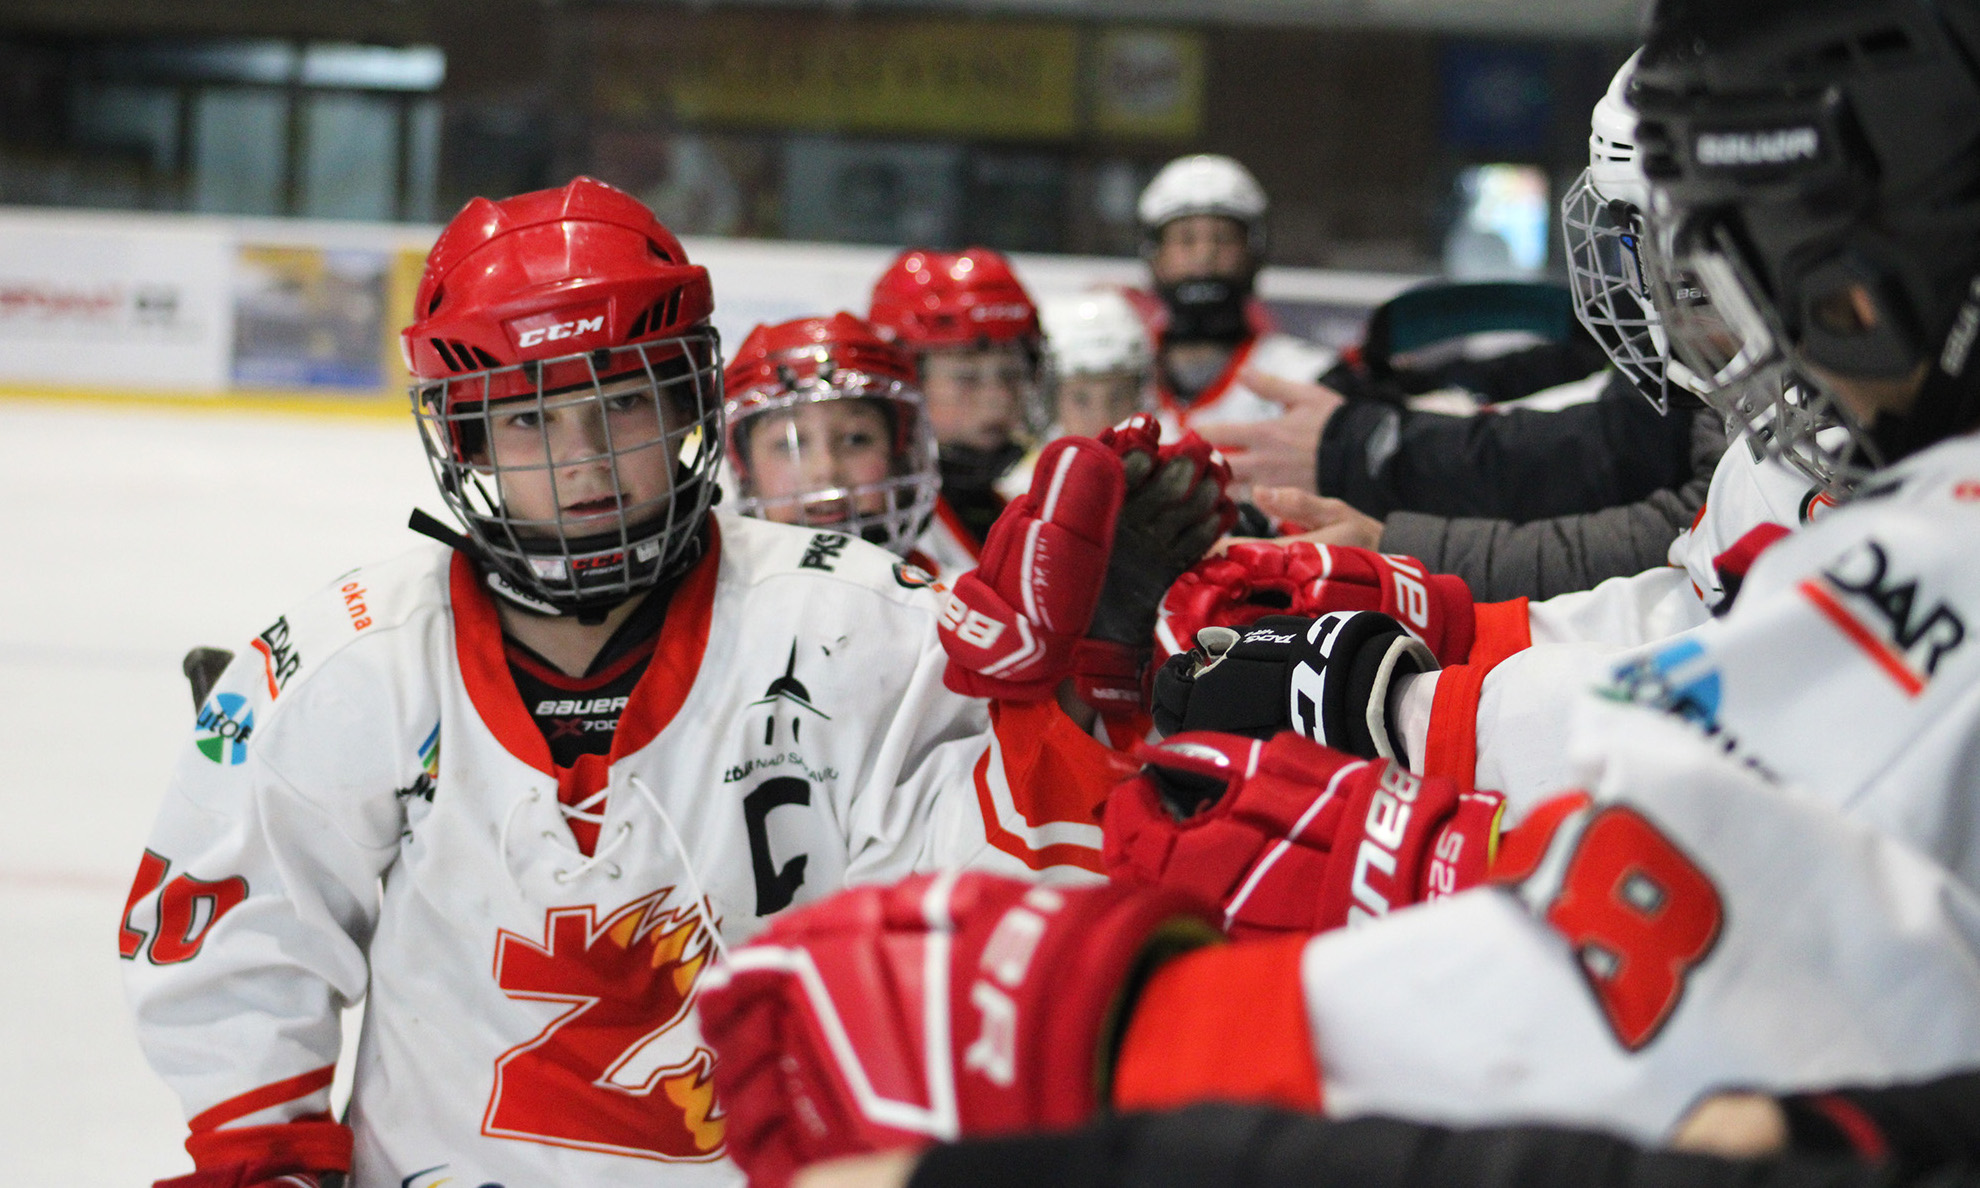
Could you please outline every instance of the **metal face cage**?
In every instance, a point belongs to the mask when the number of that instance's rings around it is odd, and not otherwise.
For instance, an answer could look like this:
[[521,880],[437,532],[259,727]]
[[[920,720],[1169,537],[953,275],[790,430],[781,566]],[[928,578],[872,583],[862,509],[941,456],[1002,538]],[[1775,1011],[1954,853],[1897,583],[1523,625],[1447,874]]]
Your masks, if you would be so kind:
[[1561,213],[1569,276],[1579,318],[1616,367],[1662,413],[1668,412],[1670,375],[1667,366],[1667,342],[1652,295],[1652,284],[1645,256],[1654,249],[1639,208],[1628,202],[1604,199],[1594,186],[1590,170],[1583,170],[1562,200]]
[[490,566],[537,609],[561,613],[602,611],[684,570],[698,558],[720,459],[722,405],[719,340],[713,328],[701,327],[681,336],[476,372],[412,388],[412,407],[442,497]]

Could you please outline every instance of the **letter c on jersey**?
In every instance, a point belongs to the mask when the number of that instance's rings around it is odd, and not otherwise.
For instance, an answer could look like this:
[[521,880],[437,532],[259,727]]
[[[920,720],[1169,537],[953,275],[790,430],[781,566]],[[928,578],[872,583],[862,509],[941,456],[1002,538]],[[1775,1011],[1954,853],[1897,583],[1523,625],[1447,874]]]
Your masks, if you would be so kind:
[[756,915],[763,918],[790,905],[803,882],[809,855],[799,854],[778,867],[771,853],[767,825],[769,815],[774,809],[786,805],[810,806],[812,789],[807,781],[794,777],[777,777],[765,781],[743,799],[743,809],[749,842],[756,893]]

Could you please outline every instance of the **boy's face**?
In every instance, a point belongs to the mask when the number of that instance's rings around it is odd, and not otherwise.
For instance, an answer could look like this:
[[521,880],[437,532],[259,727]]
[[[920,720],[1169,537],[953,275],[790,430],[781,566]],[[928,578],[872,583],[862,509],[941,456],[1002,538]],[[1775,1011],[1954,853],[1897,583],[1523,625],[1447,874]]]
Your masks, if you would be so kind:
[[1149,263],[1156,285],[1167,285],[1190,279],[1222,278],[1237,279],[1248,276],[1254,267],[1245,227],[1235,219],[1219,215],[1204,214],[1185,216],[1172,220],[1161,228]]
[[477,465],[495,469],[503,505],[512,519],[534,523],[517,525],[521,534],[583,538],[647,521],[664,512],[672,498],[673,459],[667,438],[667,419],[649,381],[643,374],[560,395],[497,402],[489,408],[487,447],[470,458]]
[[752,416],[743,435],[743,465],[747,495],[762,501],[763,517],[785,523],[821,526],[887,511],[889,494],[884,490],[861,490],[849,498],[839,493],[823,499],[806,498],[815,494],[871,486],[893,477],[894,455],[890,425],[884,410],[868,399],[846,398],[815,401]]
[[1057,380],[1057,407],[1060,427],[1069,435],[1092,437],[1140,410],[1144,377],[1140,372],[1128,370],[1111,371],[1067,376]]
[[963,446],[989,451],[1001,450],[1013,440],[1024,420],[1025,407],[1035,381],[1031,359],[1023,347],[1015,342],[990,346],[933,350],[921,356],[920,379],[928,413],[937,441],[943,446]]

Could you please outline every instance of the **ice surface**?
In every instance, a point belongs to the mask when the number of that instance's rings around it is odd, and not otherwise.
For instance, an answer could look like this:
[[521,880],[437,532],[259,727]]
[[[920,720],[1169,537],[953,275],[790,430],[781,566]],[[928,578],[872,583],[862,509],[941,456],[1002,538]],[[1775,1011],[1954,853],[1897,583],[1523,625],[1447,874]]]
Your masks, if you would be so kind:
[[0,752],[0,948],[13,955],[0,974],[0,1185],[129,1188],[190,1169],[178,1105],[143,1062],[123,1005],[115,938],[126,892],[192,706],[177,665],[188,647],[212,643],[236,650],[292,603],[348,568],[400,552],[418,541],[403,525],[414,503],[441,510],[408,415],[359,419],[243,411],[166,409],[0,399]]

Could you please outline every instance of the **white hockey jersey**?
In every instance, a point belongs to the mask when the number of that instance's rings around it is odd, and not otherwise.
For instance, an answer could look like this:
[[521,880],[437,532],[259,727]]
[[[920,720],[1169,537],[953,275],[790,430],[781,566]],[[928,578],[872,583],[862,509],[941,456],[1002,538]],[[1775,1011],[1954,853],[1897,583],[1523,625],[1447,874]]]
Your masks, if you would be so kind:
[[[181,1098],[194,1131],[291,1121],[324,1111],[343,1005],[367,1002],[350,1112],[356,1188],[427,1188],[435,1184],[727,1185],[736,1182],[692,1009],[698,975],[721,945],[747,939],[769,915],[854,882],[964,864],[1090,879],[1099,868],[1094,807],[1106,788],[1105,752],[1053,707],[988,706],[943,688],[937,593],[890,554],[853,538],[721,515],[715,545],[675,592],[653,659],[620,716],[610,762],[558,771],[506,668],[497,613],[467,560],[435,546],[348,575],[268,628],[228,669],[201,710],[152,834],[123,926],[128,991],[146,1055]],[[557,808],[560,780],[608,790],[595,850],[582,853]]]
[[1729,613],[1666,640],[1625,651],[1567,645],[1532,648],[1504,661],[1485,678],[1470,721],[1456,698],[1432,715],[1430,752],[1440,731],[1476,739],[1476,784],[1506,792],[1511,814],[1575,781],[1566,743],[1574,706],[1592,690],[1656,705],[1698,725],[1721,748],[1929,855],[1974,887],[1980,887],[1980,807],[1971,792],[1980,782],[1980,648],[1970,640],[1971,595],[1980,583],[1980,439],[1965,437],[1942,443],[1880,474],[1851,499],[1762,553]]
[[1174,441],[1186,430],[1209,424],[1245,423],[1274,419],[1284,414],[1284,407],[1255,393],[1238,379],[1241,371],[1249,369],[1300,382],[1312,382],[1329,369],[1338,356],[1335,351],[1287,334],[1271,333],[1250,337],[1236,349],[1222,373],[1187,406],[1163,389],[1157,414],[1164,441]]
[[1610,707],[1583,717],[1574,743],[1574,773],[1595,799],[1556,831],[1523,884],[1473,891],[1308,943],[1297,972],[1325,1110],[1334,1117],[1376,1112],[1465,1125],[1539,1120],[1599,1127],[1655,1143],[1707,1092],[1733,1087],[1775,1091],[1918,1080],[1980,1065],[1980,895],[1925,854],[1797,789],[1771,783],[1678,722],[1634,707]]

